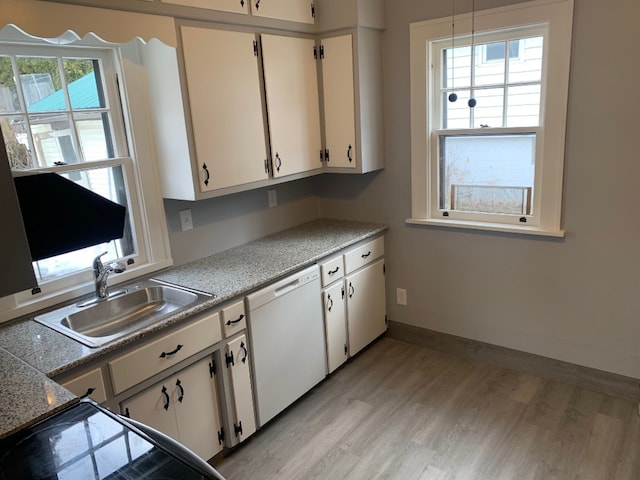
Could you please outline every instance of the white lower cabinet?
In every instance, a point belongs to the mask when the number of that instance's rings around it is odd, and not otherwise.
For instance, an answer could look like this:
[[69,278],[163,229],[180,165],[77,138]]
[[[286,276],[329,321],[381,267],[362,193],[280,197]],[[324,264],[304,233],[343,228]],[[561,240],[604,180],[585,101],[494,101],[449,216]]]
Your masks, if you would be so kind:
[[349,355],[354,355],[380,335],[386,331],[386,309],[384,259],[380,259],[350,275],[345,278],[347,302],[349,342]]
[[107,400],[107,396],[104,382],[101,370],[100,368],[96,368],[79,375],[69,380],[61,382],[61,385],[79,397],[88,397],[97,402],[98,403],[103,403]]
[[327,341],[327,359],[328,373],[332,372],[346,361],[348,357],[348,347],[347,340],[345,291],[343,282],[339,282],[323,291],[326,343]]
[[251,380],[249,351],[246,336],[241,335],[227,344],[225,348],[225,359],[228,383],[228,402],[227,413],[229,417],[229,436],[228,443],[232,446],[245,440],[256,431],[256,427]]
[[385,267],[384,258],[384,237],[378,237],[331,258],[320,264],[323,289],[324,314],[327,349],[327,361],[328,373],[332,372],[346,361],[349,356],[353,356],[387,330],[386,315]]
[[125,401],[121,402],[121,412],[166,434],[180,442],[204,459],[209,459],[222,450],[220,416],[215,379],[213,373],[213,362],[210,357],[206,357]]

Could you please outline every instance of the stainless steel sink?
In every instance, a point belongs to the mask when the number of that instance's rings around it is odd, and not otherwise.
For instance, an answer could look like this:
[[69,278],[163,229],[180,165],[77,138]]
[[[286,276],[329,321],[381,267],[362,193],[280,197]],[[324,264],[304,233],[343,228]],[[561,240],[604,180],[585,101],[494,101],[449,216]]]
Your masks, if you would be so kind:
[[60,332],[90,347],[98,347],[160,321],[207,297],[202,294],[150,280],[111,293],[108,298],[100,300],[95,299],[67,306],[35,317],[36,321]]

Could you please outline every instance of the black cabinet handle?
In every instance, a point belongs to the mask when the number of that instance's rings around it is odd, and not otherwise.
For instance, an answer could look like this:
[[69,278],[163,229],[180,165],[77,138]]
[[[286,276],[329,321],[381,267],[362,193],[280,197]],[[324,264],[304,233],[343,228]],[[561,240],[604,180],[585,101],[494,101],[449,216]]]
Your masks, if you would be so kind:
[[246,317],[244,316],[246,315],[242,314],[235,320],[228,320],[225,324],[228,326],[239,323],[241,321]]
[[351,282],[349,284],[349,294],[348,292],[349,298],[352,298],[355,292],[355,290]]
[[278,171],[279,173],[282,163],[282,161],[279,155],[279,153],[276,153],[276,171]]
[[206,167],[206,162],[204,165],[203,163],[202,169],[204,170],[205,176],[204,182],[205,186],[208,186],[210,178],[210,173],[207,166]]
[[338,266],[333,270],[329,270],[328,273],[329,275],[333,275],[337,273],[340,269],[340,267]]
[[127,418],[131,418],[129,409],[127,408],[129,407],[125,408],[124,416]]
[[159,358],[165,358],[173,355],[179,352],[183,347],[183,345],[178,344],[175,350],[174,350],[170,352],[162,352]]
[[167,392],[167,390],[165,386],[163,386],[161,392],[163,396],[164,403],[163,408],[167,411],[170,405],[170,398]]
[[366,254],[362,254],[361,256],[362,258],[366,258],[370,256],[371,255],[371,251],[367,252]]
[[86,392],[81,398],[85,398],[90,396],[96,389],[93,387],[89,387]]
[[347,155],[348,161],[351,163],[353,161],[352,154],[352,145],[350,145],[348,146]]
[[242,363],[246,363],[246,362],[248,355],[248,351],[243,341],[242,343],[241,341],[240,348],[243,353],[243,355],[241,359]]
[[334,303],[330,295],[327,295],[327,309],[330,313],[331,311]]
[[240,0],[240,3],[243,8],[245,4],[245,1],[244,0]]
[[259,9],[261,0],[256,0],[255,6],[256,10]]
[[178,399],[179,402],[182,402],[184,398],[184,389],[179,379],[177,379],[176,386],[179,390],[179,394]]

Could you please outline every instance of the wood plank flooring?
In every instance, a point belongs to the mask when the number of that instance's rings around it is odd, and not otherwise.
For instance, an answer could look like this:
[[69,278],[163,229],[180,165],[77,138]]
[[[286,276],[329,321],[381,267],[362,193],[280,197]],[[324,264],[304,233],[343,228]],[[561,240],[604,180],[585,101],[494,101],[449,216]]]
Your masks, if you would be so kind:
[[421,480],[557,480],[640,479],[640,418],[633,402],[481,362],[447,354],[388,338],[382,338],[280,415],[229,456],[217,462],[215,467],[229,480],[291,479],[362,480],[384,479]]

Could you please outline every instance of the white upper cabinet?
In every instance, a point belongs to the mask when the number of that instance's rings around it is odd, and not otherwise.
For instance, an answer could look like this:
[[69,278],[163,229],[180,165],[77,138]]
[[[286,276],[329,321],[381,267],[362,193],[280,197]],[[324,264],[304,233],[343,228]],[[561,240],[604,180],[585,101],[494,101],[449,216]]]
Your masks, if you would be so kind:
[[352,35],[347,35],[322,39],[321,46],[324,111],[325,119],[325,160],[329,166],[334,167],[356,168],[358,161],[356,149],[355,114],[355,102]]
[[365,173],[384,168],[384,142],[382,94],[381,32],[370,29],[356,28],[352,34],[322,38],[321,43],[322,80],[323,82],[322,95],[324,105],[325,163],[328,171],[347,173]]
[[315,40],[304,38],[270,35],[261,35],[262,45],[266,100],[271,140],[271,157],[274,178],[322,168],[322,164],[320,159],[321,143],[317,67],[314,57]]
[[200,8],[235,13],[247,14],[248,10],[249,0],[161,0],[162,3]]
[[255,34],[184,26],[181,29],[186,79],[193,132],[194,145],[201,191],[205,192],[267,179],[269,173],[265,167],[267,155],[258,63],[258,58],[254,53]]
[[315,20],[315,4],[316,0],[251,0],[251,5],[252,15],[257,16],[304,23],[313,24]]

